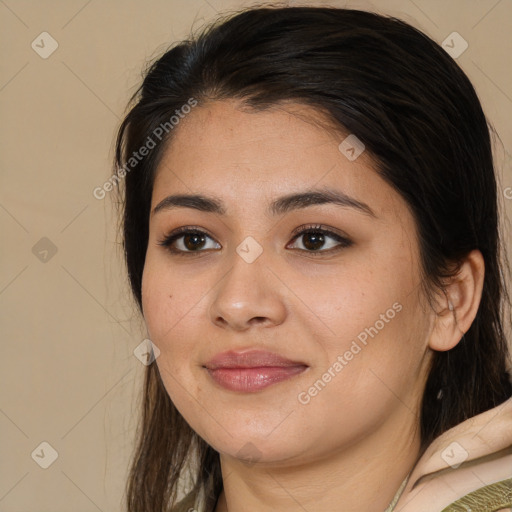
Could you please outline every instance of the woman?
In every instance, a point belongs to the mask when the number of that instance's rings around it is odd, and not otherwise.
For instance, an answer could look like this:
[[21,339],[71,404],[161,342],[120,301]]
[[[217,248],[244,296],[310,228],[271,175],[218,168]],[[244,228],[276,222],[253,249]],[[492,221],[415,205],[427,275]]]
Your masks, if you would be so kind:
[[[271,7],[246,10],[213,25],[194,38],[174,46],[151,66],[118,133],[115,163],[122,187],[124,245],[130,283],[158,358],[147,369],[140,437],[127,488],[128,511],[380,511],[501,510],[511,507],[512,395],[504,320],[510,313],[501,248],[496,184],[488,126],[472,84],[448,54],[430,38],[400,20],[355,10],[306,7]],[[182,490],[190,464],[192,484]]]

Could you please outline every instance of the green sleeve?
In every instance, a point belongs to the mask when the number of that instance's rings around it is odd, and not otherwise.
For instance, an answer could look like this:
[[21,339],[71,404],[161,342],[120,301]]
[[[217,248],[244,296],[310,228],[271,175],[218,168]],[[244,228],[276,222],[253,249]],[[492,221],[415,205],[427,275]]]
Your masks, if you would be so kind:
[[503,509],[512,507],[512,477],[480,488],[464,496],[443,509],[441,512],[497,512]]

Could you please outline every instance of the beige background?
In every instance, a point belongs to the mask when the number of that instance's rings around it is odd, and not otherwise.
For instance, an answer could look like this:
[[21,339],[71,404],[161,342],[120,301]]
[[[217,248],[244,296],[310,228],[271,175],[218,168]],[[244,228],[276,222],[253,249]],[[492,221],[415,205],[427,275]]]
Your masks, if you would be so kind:
[[[139,393],[144,367],[132,353],[146,335],[131,301],[121,263],[111,197],[97,201],[91,192],[111,175],[110,163],[114,133],[122,117],[127,100],[140,81],[140,73],[146,60],[159,54],[165,47],[225,10],[252,4],[233,0],[115,1],[84,0],[56,1],[0,0],[0,32],[2,55],[0,74],[0,163],[1,167],[0,216],[1,235],[0,306],[2,341],[0,403],[0,512],[120,511],[129,458],[132,448]],[[368,9],[394,15],[410,22],[441,43],[452,31],[458,31],[470,45],[457,60],[476,86],[486,112],[504,144],[497,150],[502,192],[512,183],[512,0],[390,0],[378,2],[333,2],[329,5]],[[45,30],[59,43],[56,51],[44,60],[30,45]],[[50,467],[43,469],[35,462],[49,459],[51,451],[40,443],[48,442],[59,455]],[[508,219],[512,217],[512,200],[500,195]],[[511,231],[507,225],[506,237],[511,251]]]

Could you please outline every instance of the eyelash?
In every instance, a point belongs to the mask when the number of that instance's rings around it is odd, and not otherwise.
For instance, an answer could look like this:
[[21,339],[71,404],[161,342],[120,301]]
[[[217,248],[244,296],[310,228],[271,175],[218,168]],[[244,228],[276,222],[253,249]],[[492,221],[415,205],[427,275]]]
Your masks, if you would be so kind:
[[[303,235],[312,233],[326,235],[341,243],[339,245],[328,250],[318,250],[294,249],[304,252],[306,252],[314,256],[320,256],[335,253],[354,244],[350,239],[349,239],[322,227],[321,225],[305,225],[295,229],[292,233],[293,238],[290,242],[294,242]],[[172,247],[173,242],[187,234],[203,235],[214,240],[206,232],[199,228],[194,226],[184,226],[173,231],[167,235],[162,239],[158,241],[158,245],[166,247],[171,253],[180,256],[185,256],[209,251],[208,250],[184,251],[180,249],[176,249]]]

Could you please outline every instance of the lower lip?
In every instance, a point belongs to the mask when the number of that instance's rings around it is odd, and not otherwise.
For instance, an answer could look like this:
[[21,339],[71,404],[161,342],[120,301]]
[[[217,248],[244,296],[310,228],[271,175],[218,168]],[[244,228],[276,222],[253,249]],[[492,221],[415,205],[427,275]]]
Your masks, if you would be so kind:
[[229,368],[207,369],[209,374],[216,383],[229,390],[244,392],[256,392],[274,384],[291,378],[303,372],[308,367],[302,366],[274,367],[236,368]]

